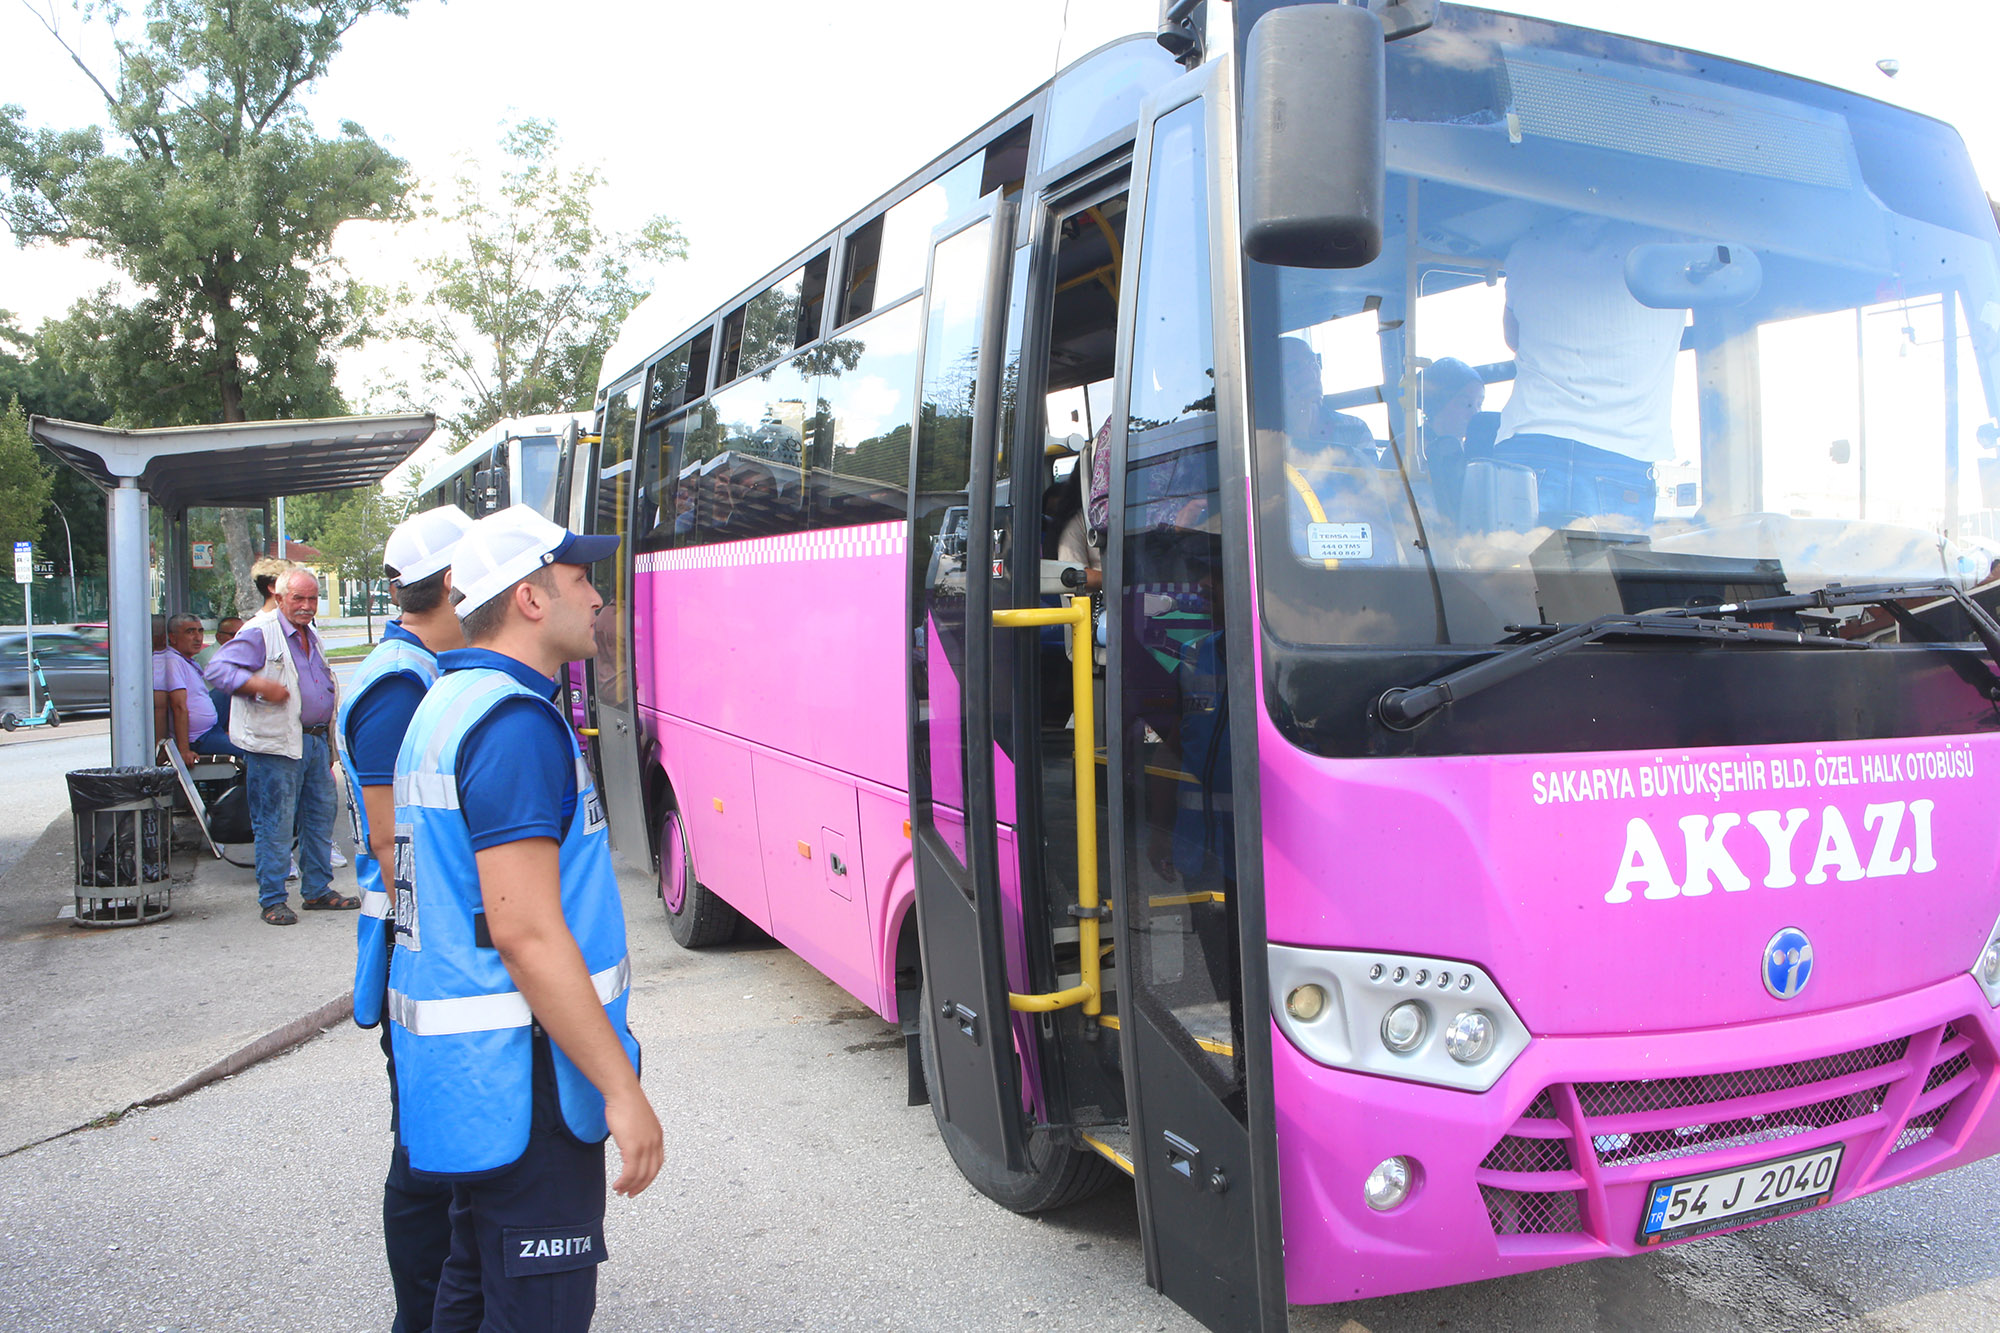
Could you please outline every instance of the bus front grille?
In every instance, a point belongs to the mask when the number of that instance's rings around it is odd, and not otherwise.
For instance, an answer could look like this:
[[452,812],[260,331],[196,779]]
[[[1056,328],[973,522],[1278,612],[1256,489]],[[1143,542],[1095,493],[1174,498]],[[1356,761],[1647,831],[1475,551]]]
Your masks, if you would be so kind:
[[1656,1179],[1658,1164],[1674,1162],[1667,1175],[1699,1171],[1704,1156],[1809,1135],[1823,1143],[1832,1129],[1850,1146],[1842,1194],[1869,1182],[1857,1176],[1873,1161],[1882,1134],[1892,1141],[1875,1173],[1901,1175],[1929,1159],[1921,1144],[1943,1154],[1954,1108],[1971,1103],[1994,1062],[1969,1019],[1853,1050],[1784,1064],[1711,1074],[1599,1082],[1555,1083],[1544,1088],[1480,1161],[1476,1177],[1495,1236],[1596,1234],[1605,1211],[1599,1190]]

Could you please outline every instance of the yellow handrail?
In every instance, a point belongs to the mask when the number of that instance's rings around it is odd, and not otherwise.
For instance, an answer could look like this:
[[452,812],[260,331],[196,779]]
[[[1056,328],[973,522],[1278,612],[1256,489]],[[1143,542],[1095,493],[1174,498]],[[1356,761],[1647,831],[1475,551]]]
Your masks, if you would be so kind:
[[1072,629],[1073,708],[1076,827],[1081,984],[1058,992],[1034,995],[1009,993],[1009,1006],[1014,1011],[1047,1012],[1080,1004],[1086,1017],[1096,1019],[1103,1009],[1099,955],[1099,913],[1094,745],[1095,729],[1092,664],[1091,603],[1088,597],[1077,597],[1061,608],[1040,607],[993,611],[993,624],[1000,628],[1035,628],[1065,624]]

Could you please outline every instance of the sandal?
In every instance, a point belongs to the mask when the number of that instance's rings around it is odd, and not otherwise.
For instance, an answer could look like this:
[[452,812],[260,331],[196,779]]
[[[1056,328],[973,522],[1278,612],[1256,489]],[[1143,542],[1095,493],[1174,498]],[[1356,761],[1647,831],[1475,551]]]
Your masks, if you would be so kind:
[[261,912],[261,918],[265,923],[275,925],[288,925],[297,924],[299,918],[288,904],[282,902],[264,907]]
[[361,905],[358,897],[341,895],[337,892],[330,892],[322,897],[302,900],[302,910],[355,910]]

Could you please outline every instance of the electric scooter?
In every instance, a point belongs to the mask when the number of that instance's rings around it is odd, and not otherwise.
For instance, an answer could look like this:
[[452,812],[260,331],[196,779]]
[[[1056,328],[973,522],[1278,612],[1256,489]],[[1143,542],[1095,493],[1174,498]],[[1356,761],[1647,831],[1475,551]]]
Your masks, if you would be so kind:
[[20,728],[59,727],[61,718],[37,655],[29,656],[30,680],[29,706],[33,710],[35,690],[38,685],[42,701],[40,708],[25,715],[18,715],[11,710],[0,712],[0,729],[10,733]]

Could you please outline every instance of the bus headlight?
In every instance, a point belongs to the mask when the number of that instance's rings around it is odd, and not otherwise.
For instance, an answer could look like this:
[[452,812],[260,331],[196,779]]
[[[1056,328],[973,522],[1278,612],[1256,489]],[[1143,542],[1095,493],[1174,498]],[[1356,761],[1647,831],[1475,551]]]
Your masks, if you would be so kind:
[[1268,944],[1270,1013],[1289,1041],[1310,1060],[1325,1066],[1478,1092],[1491,1088],[1526,1048],[1530,1035],[1496,982],[1479,966],[1464,961],[1372,951],[1319,949]]
[[1399,1054],[1408,1054],[1421,1044],[1428,1030],[1428,1014],[1423,1005],[1413,1000],[1398,1003],[1384,1016],[1381,1027],[1381,1035],[1384,1046]]
[[1328,996],[1325,989],[1318,985],[1308,983],[1292,989],[1286,998],[1286,1011],[1293,1018],[1303,1022],[1309,1022],[1319,1017],[1326,1009]]
[[1491,1019],[1481,1010],[1469,1010],[1458,1013],[1444,1029],[1443,1041],[1447,1054],[1462,1064],[1471,1065],[1485,1058],[1493,1048],[1494,1027]]
[[1395,1156],[1382,1161],[1370,1172],[1364,1184],[1364,1198],[1369,1207],[1377,1211],[1388,1211],[1399,1205],[1409,1197],[1414,1175],[1411,1160],[1403,1156]]
[[1986,938],[1969,971],[1973,978],[1981,987],[1991,1005],[2000,1008],[2000,922],[1997,922]]

